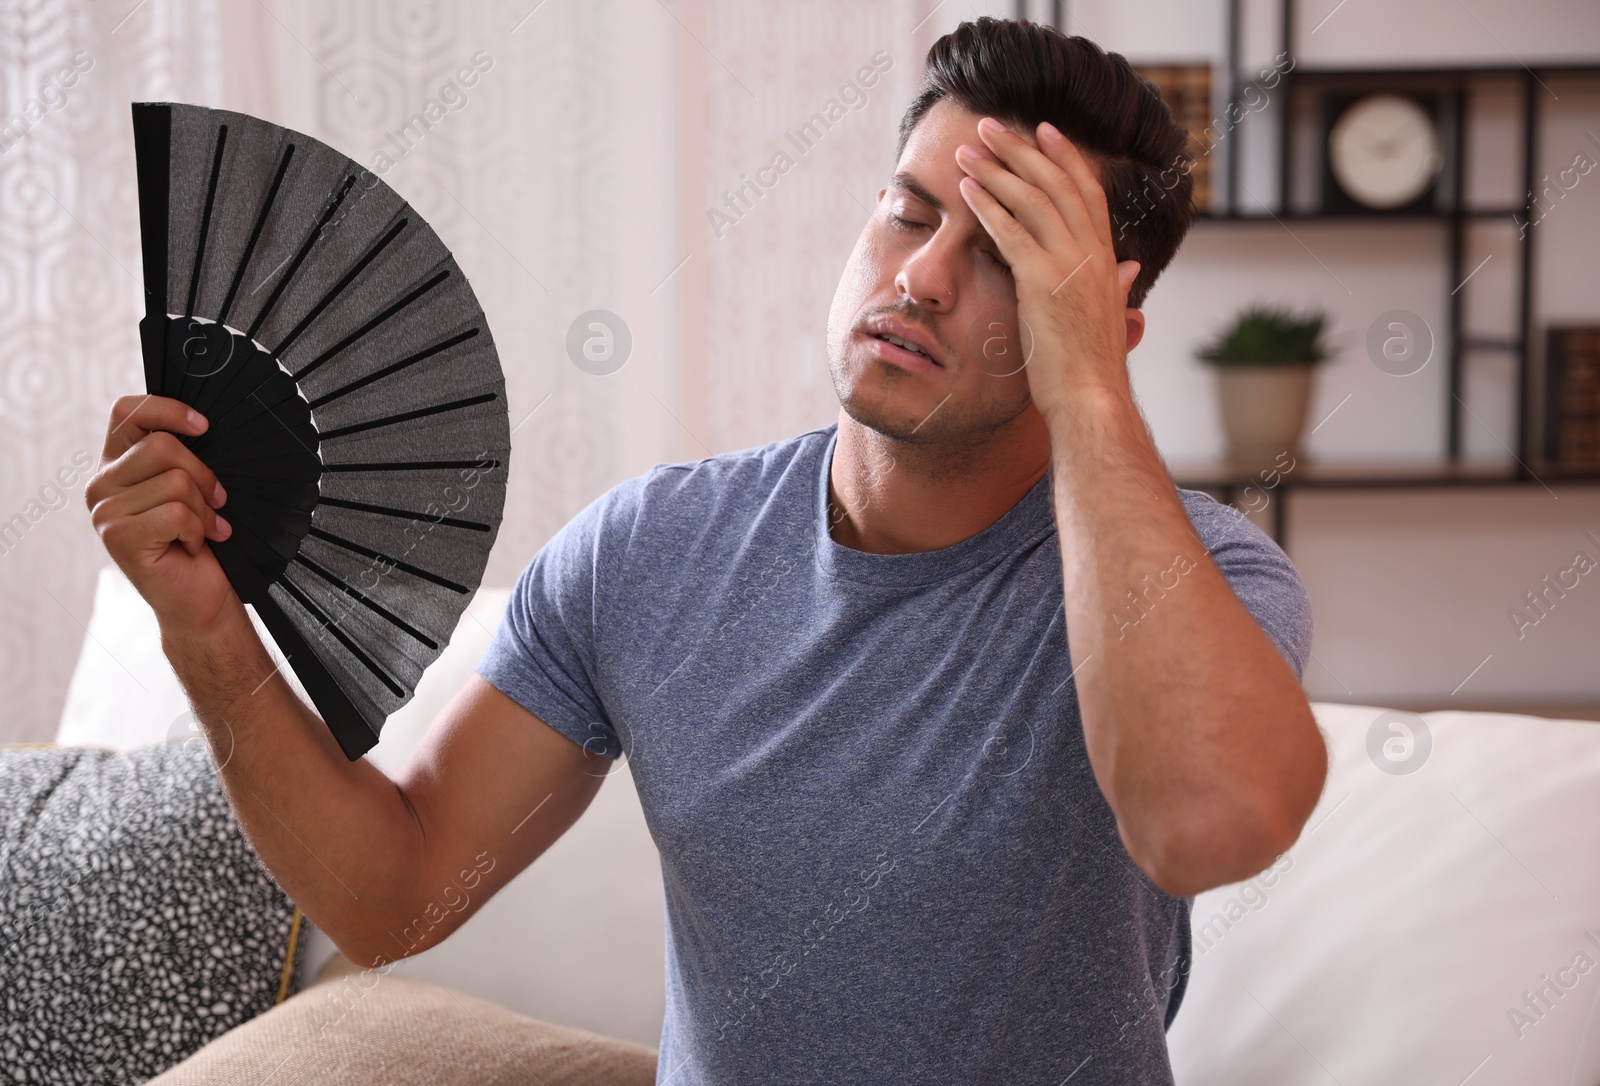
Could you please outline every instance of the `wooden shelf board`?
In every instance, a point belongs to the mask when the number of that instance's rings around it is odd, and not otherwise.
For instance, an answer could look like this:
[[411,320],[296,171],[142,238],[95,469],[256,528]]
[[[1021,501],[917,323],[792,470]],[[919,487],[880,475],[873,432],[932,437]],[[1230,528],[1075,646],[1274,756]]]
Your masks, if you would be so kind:
[[1586,469],[1536,462],[1529,465],[1532,476],[1523,473],[1516,464],[1422,460],[1367,460],[1315,461],[1302,457],[1290,471],[1283,473],[1273,488],[1262,478],[1262,470],[1268,470],[1267,480],[1272,479],[1270,469],[1248,470],[1220,460],[1177,462],[1169,464],[1169,472],[1180,489],[1240,489],[1252,485],[1259,488],[1342,489],[1418,488],[1464,486],[1508,486],[1600,483],[1600,466]]
[[[1455,215],[1453,211],[1417,212],[1387,212],[1373,211],[1352,213],[1292,212],[1259,213],[1196,212],[1193,223],[1241,223],[1320,222],[1344,224],[1358,223],[1373,225],[1388,225],[1397,221],[1450,223]],[[1459,214],[1464,218],[1506,218],[1527,213],[1527,208],[1519,206],[1499,208],[1465,208]]]

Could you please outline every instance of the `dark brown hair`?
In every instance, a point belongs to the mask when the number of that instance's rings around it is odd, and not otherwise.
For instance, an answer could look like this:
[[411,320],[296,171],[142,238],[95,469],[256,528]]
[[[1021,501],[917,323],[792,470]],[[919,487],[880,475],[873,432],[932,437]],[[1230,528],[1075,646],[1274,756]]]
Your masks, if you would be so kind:
[[1033,132],[1041,121],[1049,121],[1099,165],[1100,180],[1108,201],[1116,259],[1136,259],[1142,265],[1129,293],[1129,306],[1139,309],[1157,277],[1171,261],[1188,230],[1194,214],[1189,132],[1176,122],[1155,86],[1139,76],[1121,54],[1104,52],[1094,41],[1025,20],[1002,20],[986,16],[962,24],[935,42],[927,55],[923,84],[899,122],[897,160],[917,123],[938,101],[947,98],[963,109]]

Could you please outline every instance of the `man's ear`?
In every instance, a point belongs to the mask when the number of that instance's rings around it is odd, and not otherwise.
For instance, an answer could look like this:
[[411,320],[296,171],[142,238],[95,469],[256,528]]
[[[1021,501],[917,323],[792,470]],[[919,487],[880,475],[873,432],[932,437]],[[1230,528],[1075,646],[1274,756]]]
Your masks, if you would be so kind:
[[1139,309],[1127,308],[1125,312],[1126,330],[1126,352],[1131,353],[1141,340],[1145,326],[1145,316]]

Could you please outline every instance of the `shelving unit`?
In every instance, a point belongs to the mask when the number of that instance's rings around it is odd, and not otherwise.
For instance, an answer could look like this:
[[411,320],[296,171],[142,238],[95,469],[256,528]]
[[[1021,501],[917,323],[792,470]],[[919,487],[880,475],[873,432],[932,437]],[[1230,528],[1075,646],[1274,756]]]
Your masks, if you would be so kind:
[[[1202,222],[1338,221],[1353,222],[1436,221],[1447,228],[1449,301],[1447,376],[1448,404],[1446,458],[1458,461],[1462,452],[1462,364],[1468,350],[1501,350],[1513,355],[1518,377],[1515,396],[1516,458],[1526,464],[1534,459],[1534,429],[1530,415],[1533,396],[1533,330],[1532,315],[1536,232],[1528,232],[1520,248],[1516,331],[1511,338],[1471,336],[1465,327],[1462,286],[1470,271],[1464,267],[1465,232],[1475,220],[1532,220],[1540,133],[1546,95],[1541,80],[1580,77],[1600,80],[1600,64],[1413,68],[1309,68],[1298,64],[1281,75],[1277,88],[1284,98],[1275,115],[1278,170],[1277,206],[1264,214],[1247,212],[1240,207],[1240,140],[1228,140],[1224,210],[1199,215]],[[1440,189],[1440,210],[1426,214],[1370,211],[1357,214],[1304,212],[1289,205],[1297,180],[1291,126],[1300,107],[1324,94],[1381,91],[1440,93],[1446,104],[1442,124],[1448,170]],[[1474,87],[1491,83],[1518,84],[1520,97],[1523,202],[1513,206],[1471,207],[1465,168],[1468,157],[1468,95]],[[1227,101],[1239,102],[1251,86],[1264,91],[1257,80],[1242,78],[1239,71],[1241,0],[1229,0]],[[1295,57],[1295,2],[1280,0],[1281,53]]]
[[[1535,330],[1533,323],[1537,231],[1526,231],[1519,250],[1515,328],[1511,336],[1486,336],[1467,329],[1464,287],[1475,270],[1464,267],[1468,230],[1482,221],[1532,221],[1546,92],[1542,81],[1573,78],[1600,79],[1600,63],[1417,68],[1313,68],[1297,62],[1275,85],[1277,182],[1274,205],[1253,212],[1240,207],[1240,141],[1233,132],[1227,144],[1223,208],[1200,215],[1196,222],[1230,225],[1329,222],[1375,225],[1400,222],[1435,222],[1446,229],[1447,327],[1435,350],[1444,349],[1447,400],[1446,446],[1439,461],[1379,463],[1306,463],[1280,481],[1271,504],[1275,537],[1283,544],[1287,493],[1294,489],[1363,489],[1526,486],[1600,482],[1600,471],[1567,468],[1542,460],[1535,411]],[[1445,162],[1432,212],[1323,212],[1296,206],[1294,196],[1304,179],[1297,175],[1293,125],[1325,95],[1380,91],[1439,94]],[[1518,87],[1523,201],[1512,206],[1474,206],[1466,170],[1470,136],[1469,95],[1487,84]],[[1504,351],[1515,365],[1513,464],[1485,465],[1463,461],[1463,370],[1469,352]],[[1175,464],[1172,471],[1178,486],[1220,492],[1226,502],[1260,481],[1252,474],[1221,463]],[[1241,0],[1229,0],[1225,85],[1230,103],[1243,101],[1248,88],[1267,89],[1240,74]],[[1280,0],[1280,53],[1298,57],[1294,0]]]

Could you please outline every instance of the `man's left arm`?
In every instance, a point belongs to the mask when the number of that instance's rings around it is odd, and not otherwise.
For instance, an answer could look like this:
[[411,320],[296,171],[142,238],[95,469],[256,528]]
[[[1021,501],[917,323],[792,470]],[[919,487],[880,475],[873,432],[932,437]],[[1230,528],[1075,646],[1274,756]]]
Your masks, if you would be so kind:
[[1326,751],[1304,692],[1287,660],[1240,601],[1196,532],[1131,395],[1125,355],[1143,319],[1125,303],[1138,263],[1115,261],[1104,192],[1085,157],[1053,129],[1041,125],[1038,147],[987,120],[980,130],[993,158],[961,157],[964,195],[1014,270],[1019,318],[1034,337],[1028,372],[1032,397],[1047,422],[1051,446],[1054,505],[1062,557],[1066,624],[1090,763],[1131,856],[1167,892],[1184,897],[1257,874],[1294,843],[1319,796],[1326,773]]

